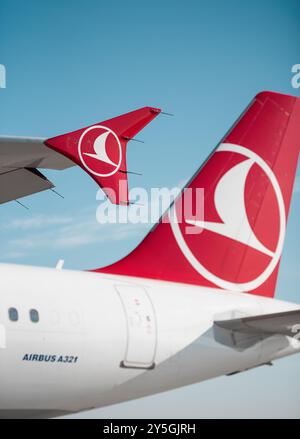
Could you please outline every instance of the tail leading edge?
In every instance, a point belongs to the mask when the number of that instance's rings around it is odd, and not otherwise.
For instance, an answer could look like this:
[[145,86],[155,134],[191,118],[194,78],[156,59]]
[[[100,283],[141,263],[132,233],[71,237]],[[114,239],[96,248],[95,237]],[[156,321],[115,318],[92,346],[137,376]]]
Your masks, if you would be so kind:
[[[102,273],[108,273],[199,285],[233,291],[246,292],[270,297],[274,296],[279,266],[284,243],[288,215],[295,177],[300,146],[300,99],[295,97],[272,92],[262,92],[256,96],[250,105],[204,164],[192,178],[186,188],[204,188],[204,217],[202,221],[184,216],[182,223],[176,220],[178,211],[185,195],[184,190],[156,227],[150,232],[136,249],[123,259],[109,266],[96,270]],[[203,231],[200,233],[186,233],[191,227]]]

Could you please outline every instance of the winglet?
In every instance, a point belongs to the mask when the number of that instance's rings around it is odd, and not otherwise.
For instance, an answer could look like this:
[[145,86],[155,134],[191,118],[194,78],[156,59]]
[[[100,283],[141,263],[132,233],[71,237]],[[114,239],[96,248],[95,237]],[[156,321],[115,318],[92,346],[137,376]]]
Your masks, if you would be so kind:
[[128,194],[128,181],[126,161],[126,149],[128,141],[130,140],[159,114],[161,110],[156,108],[148,107],[144,107],[139,109],[105,121],[65,134],[48,139],[44,142],[46,146],[62,154],[77,164],[91,176],[104,191],[112,203],[129,205]]

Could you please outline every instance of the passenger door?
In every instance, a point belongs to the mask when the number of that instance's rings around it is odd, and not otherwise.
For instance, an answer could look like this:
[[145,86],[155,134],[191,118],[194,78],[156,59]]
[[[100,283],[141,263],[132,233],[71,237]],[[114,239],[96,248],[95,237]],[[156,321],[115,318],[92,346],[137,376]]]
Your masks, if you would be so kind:
[[155,367],[155,359],[157,339],[157,331],[155,313],[151,300],[145,288],[134,285],[117,285],[116,289],[121,300],[126,318],[127,326],[127,343],[125,355],[121,362],[121,367],[148,369]]

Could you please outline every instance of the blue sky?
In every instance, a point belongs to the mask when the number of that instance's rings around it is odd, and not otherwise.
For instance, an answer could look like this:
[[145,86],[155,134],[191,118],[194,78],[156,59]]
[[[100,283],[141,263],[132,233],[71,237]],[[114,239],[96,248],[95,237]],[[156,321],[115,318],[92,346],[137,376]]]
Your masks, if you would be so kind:
[[[175,118],[159,117],[140,134],[145,144],[133,143],[128,146],[128,168],[143,173],[142,177],[130,175],[130,186],[156,187],[177,185],[193,173],[257,92],[267,89],[300,96],[300,91],[291,88],[291,66],[299,62],[300,6],[298,1],[287,0],[241,1],[232,0],[144,1],[53,1],[49,2],[0,0],[0,62],[7,68],[7,89],[0,89],[0,134],[39,136],[49,137],[92,124],[145,105],[160,107],[175,114]],[[149,226],[99,225],[94,217],[99,203],[96,199],[97,186],[79,169],[75,168],[62,172],[45,172],[65,198],[61,199],[48,191],[23,200],[31,210],[27,211],[14,203],[0,206],[0,261],[7,262],[52,266],[61,258],[65,259],[66,268],[84,269],[97,267],[115,261],[133,249],[146,233]],[[287,416],[300,417],[300,388],[298,377],[300,358],[296,356],[279,362],[274,367],[253,371],[230,378],[224,378],[95,412],[97,416],[143,417],[152,416],[184,417],[245,416]],[[285,248],[279,277],[277,297],[300,303],[299,287],[300,233],[299,223],[300,207],[300,180],[298,175],[290,216]]]

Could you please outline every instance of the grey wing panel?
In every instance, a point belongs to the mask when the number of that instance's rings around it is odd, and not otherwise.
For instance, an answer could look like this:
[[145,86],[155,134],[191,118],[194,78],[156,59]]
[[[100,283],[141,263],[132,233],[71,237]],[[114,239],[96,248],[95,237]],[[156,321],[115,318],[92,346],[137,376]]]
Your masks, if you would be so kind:
[[17,169],[0,174],[0,204],[2,204],[29,195],[49,189],[54,187],[53,183],[48,180],[45,176],[35,169]]
[[76,165],[75,163],[57,152],[47,147],[44,143],[45,138],[16,137],[0,136],[0,173],[13,168],[42,168],[47,169],[62,170]]

